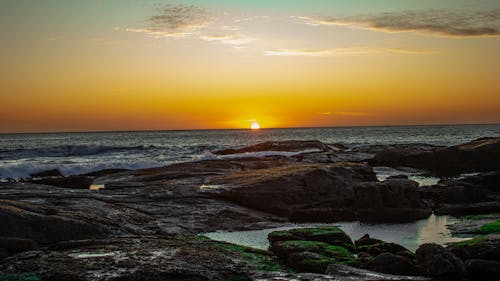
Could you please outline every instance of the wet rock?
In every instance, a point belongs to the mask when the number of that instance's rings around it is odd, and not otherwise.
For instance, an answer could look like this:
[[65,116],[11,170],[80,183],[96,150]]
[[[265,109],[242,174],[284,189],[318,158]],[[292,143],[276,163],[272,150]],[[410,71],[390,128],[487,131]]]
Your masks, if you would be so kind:
[[341,206],[352,205],[355,197],[353,185],[362,181],[375,180],[375,175],[372,169],[366,165],[350,163],[337,163],[332,165],[322,164],[311,164],[291,165],[274,168],[239,172],[211,178],[207,184],[214,186],[219,186],[224,188],[208,188],[202,191],[212,196],[225,199],[242,205],[279,215],[287,216],[296,209],[302,209],[310,207],[333,206]]
[[478,280],[498,280],[500,277],[500,261],[487,260],[477,259],[471,259],[466,261],[465,262],[465,266],[469,274],[473,279]]
[[410,251],[404,247],[395,243],[387,242],[378,239],[372,238],[367,234],[366,234],[355,242],[356,249],[358,254],[363,253],[371,257],[375,257],[383,253],[389,253],[401,256],[406,257],[412,260],[415,258],[415,255]]
[[376,272],[364,269],[361,269],[345,265],[336,264],[332,264],[327,267],[326,274],[333,276],[339,279],[339,280],[350,281],[350,280],[354,281],[407,281],[430,280],[429,278],[413,276],[393,275]]
[[467,273],[462,261],[449,250],[441,246],[434,244],[423,244],[418,248],[416,252],[417,264],[420,269],[425,275],[443,279],[456,280],[462,279]]
[[[92,223],[66,217],[55,215],[47,215],[43,213],[39,213],[42,209],[29,204],[6,200],[0,200],[0,225],[3,225],[0,229],[0,236],[21,238],[34,240],[40,243],[51,243],[66,240],[70,240],[95,236],[105,233],[104,228]],[[23,241],[24,245],[31,244],[24,240],[18,240],[19,244]]]
[[418,190],[418,183],[410,180],[409,179],[388,179],[382,182],[365,182],[354,186],[354,191],[356,195],[355,204],[355,210],[357,210],[357,218],[364,221],[408,221],[420,219],[428,217],[431,213],[430,209],[426,207],[424,203],[421,199]]
[[417,151],[409,149],[402,149],[398,148],[394,149],[384,150],[376,154],[369,164],[376,166],[389,166],[393,167],[402,166],[411,167],[429,170],[438,175],[457,175],[461,173],[500,170],[500,137],[495,138],[482,138],[460,145],[437,149],[429,151]]
[[379,272],[391,274],[402,275],[418,275],[418,270],[414,262],[409,258],[405,256],[396,255],[391,253],[386,252],[376,256],[368,261],[364,265],[367,269]]
[[83,176],[71,176],[67,177],[49,177],[38,179],[33,179],[28,182],[34,183],[60,187],[72,189],[88,189],[93,181],[93,177]]
[[488,235],[490,236],[478,237],[473,239],[460,242],[452,243],[447,248],[455,255],[461,259],[465,261],[466,260],[474,259],[495,260],[500,261],[500,235]]
[[286,263],[292,268],[301,272],[324,273],[329,265],[337,261],[333,258],[326,257],[317,253],[304,251],[305,252],[301,252],[291,253],[287,258]]
[[4,237],[0,236],[0,248],[2,248],[6,250],[11,253],[15,253],[20,252],[34,250],[38,248],[38,246],[36,242],[32,240],[28,239],[24,239],[15,237]]
[[420,196],[439,214],[463,215],[470,214],[479,214],[500,212],[500,189],[498,189],[498,182],[500,182],[500,171],[494,171],[465,177],[460,179],[440,181],[437,185],[419,188]]
[[56,169],[51,169],[53,170],[48,170],[32,174],[30,176],[34,178],[38,178],[53,177],[63,177],[63,176],[60,171]]
[[272,232],[268,235],[268,239],[271,244],[279,241],[302,240],[324,242],[332,245],[341,246],[353,250],[353,244],[349,236],[346,235],[339,227],[333,226],[324,226],[326,227],[305,228],[301,228],[282,231],[276,231]]
[[333,148],[329,146],[318,141],[313,140],[307,141],[292,140],[288,141],[281,141],[275,142],[271,141],[262,143],[252,146],[246,147],[239,149],[231,149],[219,150],[212,153],[219,155],[224,155],[244,153],[254,152],[271,151],[283,151],[292,152],[308,150],[314,150],[325,151],[333,149]]

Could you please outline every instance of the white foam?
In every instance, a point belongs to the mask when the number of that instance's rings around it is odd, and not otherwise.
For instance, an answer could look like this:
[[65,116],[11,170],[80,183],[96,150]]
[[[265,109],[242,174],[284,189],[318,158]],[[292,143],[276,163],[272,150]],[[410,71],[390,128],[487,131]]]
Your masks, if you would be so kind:
[[322,150],[318,149],[306,149],[308,150],[294,151],[263,151],[255,152],[239,153],[227,155],[225,155],[217,156],[221,159],[243,158],[253,157],[260,158],[268,156],[286,156],[288,157],[301,154],[306,153],[320,152]]

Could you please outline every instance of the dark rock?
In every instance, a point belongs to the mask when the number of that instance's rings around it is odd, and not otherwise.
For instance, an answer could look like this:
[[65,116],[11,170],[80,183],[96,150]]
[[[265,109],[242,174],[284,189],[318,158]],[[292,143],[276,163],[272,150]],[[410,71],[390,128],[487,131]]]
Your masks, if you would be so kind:
[[450,251],[439,245],[433,244],[423,244],[418,248],[416,252],[417,264],[420,269],[425,275],[444,279],[459,280],[465,276],[467,272],[462,261]]
[[0,248],[2,248],[10,252],[10,253],[14,253],[33,250],[37,249],[38,247],[37,243],[34,241],[29,239],[25,239],[14,237],[6,237],[0,236]]
[[302,272],[325,273],[326,269],[330,264],[335,263],[335,259],[326,257],[321,255],[317,253],[309,252],[300,252],[292,253],[288,256],[286,261],[287,265],[296,270]]
[[407,221],[420,219],[428,217],[432,211],[424,205],[421,199],[418,190],[418,183],[405,179],[389,179],[382,182],[365,182],[354,186],[354,191],[356,195],[355,204],[355,210],[357,210],[357,218],[364,221]]
[[396,255],[403,256],[413,260],[415,257],[413,253],[404,247],[395,243],[387,242],[377,239],[372,238],[367,234],[366,234],[354,243],[359,256],[360,253],[364,253],[369,256],[375,257],[383,253],[390,253]]
[[[43,213],[38,213],[37,207],[29,204],[16,202],[7,200],[0,200],[0,232],[0,236],[30,239],[42,244],[47,243],[52,243],[67,240],[72,240],[96,236],[106,233],[104,228],[92,223],[67,217],[52,215],[47,215]],[[26,243],[22,245],[29,245],[28,241],[24,240],[20,240]]]
[[294,211],[297,210],[327,206],[350,206],[354,205],[355,195],[352,185],[364,181],[376,180],[375,174],[371,168],[365,165],[350,163],[336,163],[331,165],[321,164],[312,164],[292,165],[275,168],[238,172],[211,178],[207,184],[225,187],[223,188],[206,188],[204,192],[218,198],[222,198],[242,205],[279,215],[287,216]]
[[418,151],[406,149],[392,149],[379,152],[375,156],[369,163],[374,166],[389,166],[393,167],[402,166],[411,167],[429,170],[438,175],[457,175],[462,173],[500,170],[500,137],[495,138],[482,138],[460,145],[437,149],[429,151]]
[[349,281],[397,281],[408,281],[427,280],[431,280],[424,277],[411,276],[395,275],[385,274],[364,269],[355,268],[350,266],[338,264],[332,264],[327,267],[326,274],[337,277],[338,280]]
[[0,261],[6,258],[10,255],[9,251],[5,250],[7,249],[1,248],[0,249]]
[[500,171],[494,171],[470,176],[459,179],[441,181],[436,185],[420,188],[419,192],[421,197],[425,201],[439,214],[462,215],[491,213],[500,212],[500,189],[498,189],[498,182],[500,182]]
[[92,177],[94,178],[101,177],[118,173],[129,171],[130,170],[124,169],[103,169],[105,170],[101,170],[93,172],[87,173],[78,176]]
[[465,266],[469,274],[473,279],[478,280],[496,280],[500,279],[500,261],[485,260],[477,259],[470,259],[465,262]]
[[379,272],[391,274],[402,275],[418,275],[418,271],[416,265],[412,260],[407,257],[393,254],[389,253],[382,253],[371,259],[366,263],[364,265],[367,269]]
[[447,249],[449,249],[452,253],[458,257],[463,260],[475,259],[494,260],[500,261],[500,235],[490,235],[485,237],[478,237],[471,240],[464,241],[450,244]]
[[30,176],[34,178],[38,178],[53,177],[63,177],[63,176],[60,171],[56,169],[51,169],[53,170],[48,170],[32,174]]
[[270,242],[272,244],[279,241],[302,240],[324,242],[329,244],[348,248],[349,249],[353,249],[353,244],[349,236],[348,236],[339,228],[335,226],[324,226],[326,227],[304,228],[295,229],[280,231],[276,231],[272,232],[268,235],[268,239]]
[[281,141],[275,142],[271,141],[262,143],[252,146],[246,147],[239,149],[227,149],[213,152],[214,154],[221,155],[226,155],[233,154],[254,152],[269,151],[286,151],[291,152],[309,150],[316,149],[314,150],[325,151],[333,149],[327,145],[320,142],[312,140],[308,141],[291,140],[289,141]]
[[93,177],[81,176],[70,176],[68,177],[56,177],[52,178],[52,177],[37,179],[31,180],[32,183],[48,185],[72,189],[88,189],[93,181]]

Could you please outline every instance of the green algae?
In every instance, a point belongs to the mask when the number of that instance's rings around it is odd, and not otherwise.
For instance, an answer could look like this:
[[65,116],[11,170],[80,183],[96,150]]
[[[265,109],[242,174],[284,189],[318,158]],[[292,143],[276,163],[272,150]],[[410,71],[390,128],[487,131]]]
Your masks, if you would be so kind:
[[4,274],[0,273],[0,281],[38,281],[40,280],[40,276],[36,273],[32,273],[12,274]]
[[494,222],[485,224],[476,230],[477,233],[484,234],[500,234],[500,221],[498,221]]
[[446,245],[451,246],[470,246],[479,244],[483,242],[487,236],[485,235],[481,236],[479,236],[468,240],[456,242],[449,243]]
[[215,241],[211,240],[209,245],[230,252],[237,254],[239,258],[243,261],[247,262],[254,265],[257,271],[272,272],[278,271],[285,272],[291,271],[283,266],[277,261],[266,251],[244,246],[222,242]]

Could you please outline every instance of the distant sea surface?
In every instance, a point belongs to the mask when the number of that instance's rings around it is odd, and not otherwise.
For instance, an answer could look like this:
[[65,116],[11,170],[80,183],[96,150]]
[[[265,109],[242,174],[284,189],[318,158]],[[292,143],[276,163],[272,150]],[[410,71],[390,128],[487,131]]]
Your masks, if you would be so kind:
[[305,128],[248,130],[208,130],[174,131],[116,132],[58,133],[16,134],[0,134],[0,179],[27,177],[33,173],[51,169],[58,169],[65,175],[79,174],[111,168],[137,169],[162,166],[178,162],[218,158],[210,152],[218,149],[240,147],[267,141],[293,140],[319,140],[326,143],[341,143],[352,147],[371,144],[422,143],[448,146],[467,142],[481,137],[500,136],[500,123],[490,125],[458,125],[359,127]]

